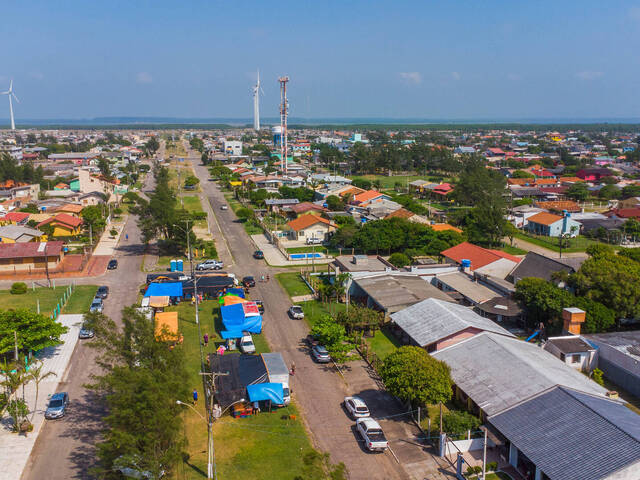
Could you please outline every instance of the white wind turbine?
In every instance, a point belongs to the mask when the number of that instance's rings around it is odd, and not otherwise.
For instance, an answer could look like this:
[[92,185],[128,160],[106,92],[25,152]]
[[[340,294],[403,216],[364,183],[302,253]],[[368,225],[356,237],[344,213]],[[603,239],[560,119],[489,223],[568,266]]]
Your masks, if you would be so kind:
[[257,81],[256,85],[252,89],[253,93],[254,103],[254,130],[259,131],[260,129],[260,120],[259,101],[259,97],[261,92],[264,96],[264,92],[261,87],[259,71],[258,69],[257,76]]
[[13,80],[10,81],[10,86],[8,90],[0,93],[0,94],[5,95],[7,95],[9,99],[10,113],[11,130],[15,130],[15,125],[13,109],[12,101],[12,97],[20,104],[19,100],[13,91]]

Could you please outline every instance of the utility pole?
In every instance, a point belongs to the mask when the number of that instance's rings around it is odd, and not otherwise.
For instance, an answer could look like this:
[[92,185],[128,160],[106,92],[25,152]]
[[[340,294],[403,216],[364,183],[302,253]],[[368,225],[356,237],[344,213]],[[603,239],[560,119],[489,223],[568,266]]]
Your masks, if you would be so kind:
[[17,335],[17,331],[14,330],[14,359],[17,363],[18,361],[19,355],[18,350]]
[[[203,377],[203,385],[205,385],[205,391],[207,410],[208,440],[208,446],[207,479],[217,479],[217,468],[215,460],[215,452],[213,436],[213,423],[214,419],[213,414],[213,400],[215,388],[215,379],[220,376],[228,376],[230,372],[221,373],[207,372],[201,371],[200,373]],[[206,378],[210,377],[210,388],[206,389]]]
[[482,428],[484,431],[484,437],[483,454],[482,475],[482,480],[486,480],[486,459],[487,447],[488,431],[486,427]]

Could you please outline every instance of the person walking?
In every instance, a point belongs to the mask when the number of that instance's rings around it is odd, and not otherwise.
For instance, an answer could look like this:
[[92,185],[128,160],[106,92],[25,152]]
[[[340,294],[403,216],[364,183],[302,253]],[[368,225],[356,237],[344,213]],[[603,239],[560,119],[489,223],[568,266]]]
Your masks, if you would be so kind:
[[205,333],[204,336],[204,342],[205,348],[208,344],[209,338],[208,333]]
[[125,240],[129,241],[128,240],[128,234],[125,234]]
[[197,405],[198,395],[198,393],[196,389],[194,389],[193,392],[193,400],[194,406]]

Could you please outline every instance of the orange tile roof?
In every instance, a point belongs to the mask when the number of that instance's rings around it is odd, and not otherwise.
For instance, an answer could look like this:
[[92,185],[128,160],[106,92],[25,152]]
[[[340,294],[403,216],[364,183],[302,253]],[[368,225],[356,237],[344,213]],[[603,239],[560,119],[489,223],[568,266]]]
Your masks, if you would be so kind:
[[558,181],[563,182],[569,182],[573,183],[580,182],[584,182],[584,180],[578,177],[572,176],[574,177],[568,176],[570,177],[560,177],[558,180]]
[[523,185],[530,184],[535,182],[535,178],[507,178],[507,183],[511,185]]
[[462,230],[446,223],[442,223],[444,224],[436,224],[430,225],[431,227],[434,231],[454,231],[458,233],[462,233]]
[[305,214],[287,223],[287,225],[295,231],[302,230],[311,226],[318,223],[322,223],[331,226],[335,226],[335,224],[323,218],[316,215],[310,214]]
[[542,201],[540,202],[536,202],[536,204],[539,208],[543,208],[548,210],[559,211],[566,210],[569,212],[580,212],[581,208],[579,204],[573,201]]
[[558,220],[562,220],[563,217],[561,216],[546,212],[540,212],[528,218],[528,221],[531,222],[544,225],[550,225],[558,221]]
[[549,185],[556,184],[557,182],[557,180],[552,178],[538,178],[535,180],[535,184],[538,185]]
[[383,194],[377,191],[373,190],[369,190],[362,193],[358,194],[355,195],[353,199],[356,202],[360,202],[360,203],[364,202],[369,201],[379,196],[383,195]]
[[75,204],[70,203],[64,205],[57,210],[62,211],[63,211],[75,213],[79,213],[83,210],[83,206]]
[[387,215],[385,218],[403,218],[407,219],[415,215],[414,213],[404,208],[401,208]]
[[60,213],[55,216],[41,222],[36,226],[39,227],[51,223],[56,223],[61,224],[65,226],[71,227],[75,229],[83,223],[82,219],[64,213]]
[[498,250],[492,250],[483,248],[468,242],[464,242],[439,253],[442,255],[453,260],[457,263],[461,263],[463,259],[471,260],[471,270],[475,270],[499,260],[503,258],[518,263],[521,259]]

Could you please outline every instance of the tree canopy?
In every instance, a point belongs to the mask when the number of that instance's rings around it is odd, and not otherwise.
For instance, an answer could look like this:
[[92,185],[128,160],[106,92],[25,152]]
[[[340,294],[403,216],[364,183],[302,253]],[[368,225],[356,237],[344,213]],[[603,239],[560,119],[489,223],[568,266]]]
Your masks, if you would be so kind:
[[66,327],[47,316],[35,313],[26,309],[7,310],[0,311],[0,354],[14,350],[15,340],[14,332],[17,332],[17,343],[19,349],[26,352],[31,351],[37,351],[47,347],[55,346],[61,343],[60,336],[68,331]]

